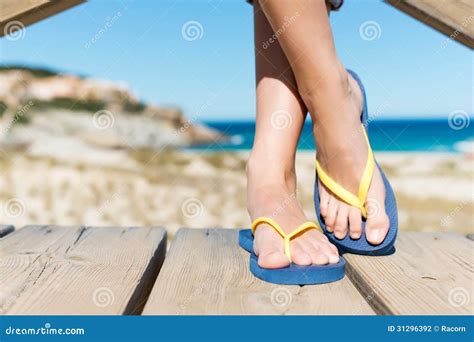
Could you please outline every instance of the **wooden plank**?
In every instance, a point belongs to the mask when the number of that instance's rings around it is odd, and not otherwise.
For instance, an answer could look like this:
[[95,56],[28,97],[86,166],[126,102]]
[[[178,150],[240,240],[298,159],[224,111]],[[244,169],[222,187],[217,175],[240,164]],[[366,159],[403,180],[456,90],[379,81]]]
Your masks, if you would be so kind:
[[474,25],[473,6],[471,0],[442,1],[438,0],[384,0],[389,4],[431,27],[469,47],[474,49]]
[[[0,37],[14,32],[14,29],[19,29],[22,25],[26,27],[27,26],[46,18],[70,8],[86,1],[87,0],[2,0],[0,4]],[[16,22],[22,23],[19,26]]]
[[88,314],[94,315],[111,314],[139,314],[143,308],[163,261],[166,248],[166,231],[160,228],[112,227],[85,227],[27,226],[12,233],[0,240],[0,314],[73,314],[77,315]]
[[50,0],[38,0],[34,1],[26,0],[6,0],[1,2],[0,22],[7,21],[17,17],[24,13],[28,12],[45,5],[51,2]]
[[14,231],[14,226],[10,225],[0,225],[0,238],[1,238]]
[[473,243],[460,234],[438,232],[436,233],[406,232],[399,235],[396,247],[396,253],[388,256],[377,257],[354,255],[349,254],[345,255],[347,263],[346,272],[364,296],[373,298],[369,302],[377,313],[382,314],[407,315],[450,315],[459,314],[472,315],[474,311],[472,296],[472,287],[474,283],[473,249]]
[[237,241],[238,231],[229,229],[180,229],[173,241],[169,252],[143,313],[148,315],[159,314],[175,315],[180,314],[205,315],[234,315],[246,314],[255,315],[264,314],[268,315],[283,314],[373,314],[372,310],[347,277],[335,283],[315,286],[284,286],[267,283],[256,278],[249,272],[249,254],[240,248]]

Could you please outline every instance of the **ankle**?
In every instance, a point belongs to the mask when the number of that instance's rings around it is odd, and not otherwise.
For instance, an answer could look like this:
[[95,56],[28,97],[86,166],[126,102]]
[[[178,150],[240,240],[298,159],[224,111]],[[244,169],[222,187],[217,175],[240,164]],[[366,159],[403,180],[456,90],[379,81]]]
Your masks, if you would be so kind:
[[289,191],[287,185],[280,183],[274,183],[266,182],[264,183],[258,183],[248,187],[247,196],[247,210],[251,218],[254,219],[261,216],[277,217],[283,214],[286,216],[291,216],[292,212],[291,208],[295,208],[298,206],[297,199],[297,195],[296,191]]
[[329,69],[327,73],[325,78],[321,82],[321,92],[326,92],[332,90],[336,88],[342,93],[348,95],[350,92],[349,74],[343,65],[343,64],[338,61],[335,66]]
[[325,68],[319,73],[319,77],[316,82],[312,82],[306,86],[303,85],[301,91],[302,97],[310,113],[318,113],[325,112],[325,105],[326,101],[323,99],[333,99],[339,102],[343,99],[349,99],[352,95],[352,90],[348,72],[340,62],[336,62],[337,65]]
[[246,165],[246,172],[248,183],[252,185],[257,184],[260,186],[284,186],[287,191],[292,192],[296,191],[296,175],[294,162],[290,163],[290,162],[270,160],[267,155],[263,155],[254,151],[252,151]]

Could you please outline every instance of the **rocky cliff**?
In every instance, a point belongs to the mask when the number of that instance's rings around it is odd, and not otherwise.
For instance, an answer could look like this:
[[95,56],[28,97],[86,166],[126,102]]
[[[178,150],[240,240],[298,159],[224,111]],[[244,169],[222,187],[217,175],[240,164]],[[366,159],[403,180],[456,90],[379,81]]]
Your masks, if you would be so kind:
[[168,147],[183,147],[226,139],[222,134],[196,122],[196,118],[186,118],[179,109],[153,106],[142,102],[132,93],[126,85],[100,80],[95,80],[72,75],[54,73],[48,70],[12,67],[2,67],[0,71],[0,145],[1,149],[20,148],[33,155],[47,155],[61,158],[74,152],[76,156],[82,153],[95,153],[107,150],[135,150],[140,149],[161,150]]

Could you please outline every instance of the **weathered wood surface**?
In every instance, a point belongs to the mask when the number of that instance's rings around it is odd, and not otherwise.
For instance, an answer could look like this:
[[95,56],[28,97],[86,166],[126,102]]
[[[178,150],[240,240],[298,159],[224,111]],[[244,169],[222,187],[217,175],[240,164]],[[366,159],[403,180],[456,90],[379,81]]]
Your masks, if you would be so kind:
[[472,49],[474,46],[474,25],[473,4],[472,0],[457,0],[453,1],[437,0],[385,0],[386,2],[420,21],[443,33],[452,39],[456,40]]
[[28,226],[0,238],[0,314],[140,314],[144,306],[143,314],[192,314],[196,315],[241,314],[357,314],[400,314],[407,315],[474,314],[472,287],[474,283],[474,242],[460,234],[440,233],[403,232],[399,235],[396,254],[378,257],[347,254],[346,278],[338,282],[314,286],[285,286],[270,284],[255,278],[248,270],[249,255],[237,245],[237,230],[223,229],[180,229],[176,236],[158,278],[166,247],[166,232],[159,228],[79,227]]
[[0,238],[1,238],[14,231],[14,227],[11,225],[0,225]]
[[22,26],[26,26],[46,18],[79,4],[85,2],[85,0],[2,0],[0,3],[0,37],[14,32],[14,30],[19,28]]
[[0,314],[139,314],[151,290],[164,258],[166,247],[166,234],[164,229],[158,228],[80,227],[28,226],[11,233],[0,240]]
[[315,314],[319,315],[342,314],[374,314],[364,297],[362,297],[347,277],[338,282],[316,286],[285,286],[269,284],[254,277],[249,270],[249,254],[238,246],[238,231],[227,229],[180,229],[173,240],[170,250],[144,310],[143,314],[168,314],[172,315],[185,314],[202,315],[239,314]]
[[474,314],[473,297],[474,271],[474,244],[463,235],[451,233],[444,233],[402,232],[398,237],[396,253],[388,256],[376,257],[345,254],[347,263],[346,273],[360,290],[378,314],[413,315],[452,315],[457,314],[470,315]]

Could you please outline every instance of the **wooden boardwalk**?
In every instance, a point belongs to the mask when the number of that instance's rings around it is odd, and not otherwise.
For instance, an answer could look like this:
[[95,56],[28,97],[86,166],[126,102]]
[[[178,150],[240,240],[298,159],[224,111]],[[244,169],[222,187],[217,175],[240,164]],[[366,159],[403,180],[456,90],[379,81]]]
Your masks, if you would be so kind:
[[87,0],[2,0],[0,3],[0,37],[6,34],[10,34],[15,32],[15,30],[23,28],[28,25],[32,24],[70,8],[86,1]]
[[237,229],[180,229],[166,254],[166,233],[163,228],[145,227],[87,227],[29,226],[12,232],[12,226],[0,226],[0,314],[81,314],[118,315],[122,314],[169,315],[261,314],[280,315],[306,314],[317,315],[372,315],[376,314],[427,315],[472,315],[474,311],[472,288],[474,283],[473,241],[459,234],[402,232],[397,242],[395,255],[379,257],[345,255],[347,263],[346,277],[335,283],[312,286],[284,286],[270,284],[256,279],[248,270],[248,254],[237,246]]

